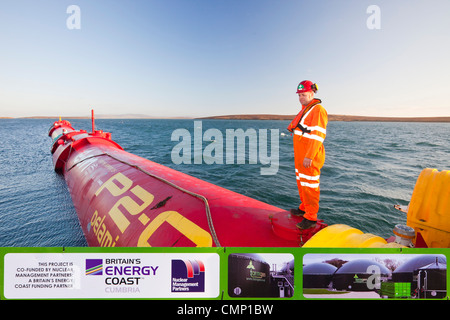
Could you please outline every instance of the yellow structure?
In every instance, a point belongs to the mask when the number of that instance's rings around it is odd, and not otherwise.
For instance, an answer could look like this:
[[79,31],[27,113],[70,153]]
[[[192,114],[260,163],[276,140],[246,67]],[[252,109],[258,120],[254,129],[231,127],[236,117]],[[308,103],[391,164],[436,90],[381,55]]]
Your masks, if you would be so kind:
[[378,236],[369,233],[365,233],[355,228],[342,224],[336,224],[327,227],[321,230],[307,241],[302,247],[354,247],[358,248],[377,247],[381,247],[387,244],[386,240]]
[[408,209],[407,216],[407,225],[415,229],[416,233],[420,232],[428,247],[433,248],[450,248],[450,171],[439,171],[435,169],[427,169],[422,171],[417,180]]

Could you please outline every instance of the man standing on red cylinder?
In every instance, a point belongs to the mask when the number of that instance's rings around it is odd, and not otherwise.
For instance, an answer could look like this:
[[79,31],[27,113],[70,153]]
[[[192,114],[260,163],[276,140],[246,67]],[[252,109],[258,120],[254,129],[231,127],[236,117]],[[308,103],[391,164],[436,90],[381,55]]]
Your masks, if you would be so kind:
[[298,229],[307,229],[315,227],[319,208],[320,188],[320,172],[325,160],[325,150],[323,144],[326,134],[326,128],[328,121],[327,111],[322,107],[320,99],[314,98],[314,95],[317,91],[317,85],[309,80],[305,80],[298,85],[297,92],[302,108],[298,115],[291,122],[287,129],[293,133],[293,139],[295,166],[295,170],[300,199],[301,203],[299,208],[290,210],[292,215],[303,217],[302,221],[297,224]]

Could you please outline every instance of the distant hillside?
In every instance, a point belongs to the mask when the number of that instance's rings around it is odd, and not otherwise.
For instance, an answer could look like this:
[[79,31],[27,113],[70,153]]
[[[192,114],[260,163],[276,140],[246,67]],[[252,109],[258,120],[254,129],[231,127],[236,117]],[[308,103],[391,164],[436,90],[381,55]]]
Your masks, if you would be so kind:
[[380,117],[360,116],[338,115],[329,115],[329,121],[365,121],[388,122],[450,122],[450,117]]
[[[291,120],[297,115],[258,114],[225,115],[194,118],[184,117],[152,117],[147,115],[133,114],[111,115],[104,115],[100,114],[95,116],[96,119],[201,119],[219,119],[242,120]],[[329,121],[362,121],[385,122],[450,122],[450,117],[380,117],[364,116],[342,115],[332,115],[328,115]],[[24,119],[58,119],[60,116],[31,116],[29,117],[20,117]],[[63,116],[62,119],[90,119],[89,115],[85,117],[81,116]],[[9,117],[0,117],[0,119],[14,119]]]
[[244,114],[240,115],[226,115],[218,116],[202,117],[197,119],[226,119],[245,120],[291,120],[296,116],[294,115],[285,115],[265,114]]
[[[328,115],[329,121],[364,121],[387,122],[450,122],[450,117],[377,117],[363,116],[341,115]],[[242,115],[230,115],[216,116],[197,118],[200,119],[223,119],[246,120],[291,120],[297,115],[285,115],[263,114],[244,114]]]
[[[117,115],[97,114],[99,115],[95,115],[95,119],[190,119],[192,118],[184,117],[166,117],[168,118],[160,117],[154,117],[142,114],[123,114]],[[30,116],[26,117],[19,117],[22,119],[57,119],[60,117],[58,116]],[[60,118],[65,119],[89,119],[92,117],[88,116],[63,116]]]

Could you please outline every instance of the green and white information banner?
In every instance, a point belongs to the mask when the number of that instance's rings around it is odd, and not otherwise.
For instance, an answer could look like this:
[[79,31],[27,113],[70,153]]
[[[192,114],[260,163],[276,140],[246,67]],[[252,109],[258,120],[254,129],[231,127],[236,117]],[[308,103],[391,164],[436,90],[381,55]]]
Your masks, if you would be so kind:
[[275,300],[279,301],[316,300],[390,300],[395,299],[412,300],[448,300],[448,286],[449,272],[447,266],[450,249],[374,248],[134,248],[0,248],[0,300],[49,300],[56,299],[67,300],[84,299],[121,300],[230,300]]

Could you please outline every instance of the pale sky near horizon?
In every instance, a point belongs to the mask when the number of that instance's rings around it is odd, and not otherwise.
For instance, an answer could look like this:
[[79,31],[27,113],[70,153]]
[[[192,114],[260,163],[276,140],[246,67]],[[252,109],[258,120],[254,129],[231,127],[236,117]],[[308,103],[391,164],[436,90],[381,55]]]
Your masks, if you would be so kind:
[[[128,1],[86,0],[0,0],[0,116],[89,116],[92,108],[99,114],[144,114],[157,117],[187,116],[192,117],[233,114],[295,114],[300,110],[295,90],[301,80],[308,79],[318,83],[318,95],[329,114],[377,116],[450,116],[449,86],[450,82],[450,1],[446,0],[328,0],[309,1],[295,0],[133,0]],[[374,14],[366,12],[370,5],[377,5],[380,10],[379,29],[368,29],[367,22]],[[66,10],[71,4],[80,7],[79,29],[68,29],[66,22],[75,16]]]

